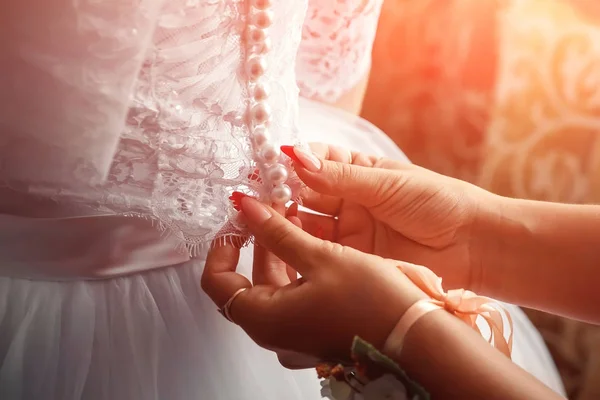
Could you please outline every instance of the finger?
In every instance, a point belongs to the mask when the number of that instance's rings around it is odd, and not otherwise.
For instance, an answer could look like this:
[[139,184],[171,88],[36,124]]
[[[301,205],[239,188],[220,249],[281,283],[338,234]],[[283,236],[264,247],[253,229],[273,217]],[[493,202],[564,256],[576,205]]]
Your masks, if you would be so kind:
[[[288,267],[286,263],[281,260],[271,252],[267,250],[257,242],[254,247],[253,270],[253,285],[272,285],[278,287],[282,287],[290,283],[291,281],[288,275]],[[276,204],[271,208],[280,215],[286,214],[285,204]]]
[[338,162],[349,163],[360,166],[372,167],[388,169],[398,169],[400,170],[413,167],[413,165],[405,161],[401,161],[362,153],[338,146],[321,143],[310,143],[309,146],[310,150],[319,158],[326,160]]
[[280,204],[274,204],[270,207],[274,210],[280,215],[285,216],[288,211],[287,210],[284,204],[278,203]]
[[[311,187],[307,187],[301,192],[300,196],[303,200],[303,205],[318,212],[330,215],[337,215],[342,203],[342,199],[335,195],[327,195],[314,191]],[[352,153],[349,151],[340,147],[318,143],[310,144],[311,149],[319,159],[330,160],[345,163],[352,163]],[[285,153],[293,159],[295,164],[300,160],[296,157],[294,148],[288,149]],[[303,170],[301,162],[300,164],[301,168],[298,168],[298,171]]]
[[232,321],[243,328],[247,332],[256,330],[256,327],[262,327],[273,323],[273,318],[281,314],[281,308],[287,306],[285,302],[280,301],[276,302],[272,300],[279,289],[273,286],[262,285],[253,287],[239,294],[230,305],[229,312]]
[[285,215],[288,219],[291,217],[297,217],[299,209],[299,207],[298,203],[294,202],[286,211]]
[[358,152],[353,151],[343,147],[321,143],[310,143],[309,147],[316,157],[326,160],[347,163],[353,163],[357,165],[372,166],[378,161],[378,157],[368,155]]
[[[294,162],[298,176],[309,186],[302,191],[303,204],[307,207],[322,213],[337,216],[343,199],[354,200],[355,191],[349,191],[342,187],[338,191],[337,181],[345,179],[348,175],[338,176],[345,171],[339,171],[342,164],[375,169],[400,170],[412,168],[411,164],[401,161],[375,157],[352,151],[336,146],[315,143],[310,145],[312,155],[318,159],[320,170],[310,173],[310,169],[304,167],[303,160],[307,159],[295,156],[306,152],[301,148],[291,148],[287,145],[286,154],[291,152],[292,159],[295,155]],[[326,182],[336,173],[333,177],[337,177],[336,183]],[[338,169],[331,168],[337,165]]]
[[253,281],[254,285],[271,285],[277,287],[283,287],[291,282],[288,272],[288,267],[286,263],[281,260],[272,253],[256,242],[254,249],[253,276]]
[[291,351],[285,351],[281,350],[277,352],[277,356],[280,363],[285,368],[293,370],[298,369],[305,369],[314,367],[319,364],[321,360],[313,356],[295,352]]
[[241,288],[248,288],[252,286],[248,279],[236,272],[236,268],[239,260],[240,250],[228,243],[215,242],[212,248],[208,254],[201,280],[201,285],[203,289],[219,308],[223,307],[228,300]]
[[337,228],[338,220],[330,216],[316,214],[308,212],[300,211],[299,210],[298,217],[302,222],[302,226],[303,230],[320,239],[332,241],[337,241]]
[[[298,280],[298,272],[294,269],[288,265],[287,264],[287,269],[286,269],[288,277],[290,280],[290,282],[294,282]],[[288,220],[296,226],[300,228],[300,229],[304,229],[301,221],[297,216],[293,215],[287,217]],[[290,214],[297,214],[297,203],[293,203],[296,204],[295,213],[294,211],[290,212],[288,212],[288,216]]]
[[301,275],[306,276],[310,275],[313,263],[317,259],[321,260],[329,258],[329,254],[324,251],[323,241],[310,235],[277,213],[273,209],[262,204],[255,199],[246,197],[241,200],[242,209],[249,231],[253,233],[257,242],[289,265],[297,270]]
[[[320,170],[314,172],[301,168],[296,169],[298,176],[314,193],[318,193],[317,199],[312,198],[311,192],[307,191],[304,198],[307,206],[313,208],[315,201],[324,201],[328,199],[324,196],[336,196],[338,199],[336,204],[328,204],[328,214],[337,215],[342,200],[350,201],[369,208],[378,206],[383,204],[398,192],[407,178],[406,171],[391,170],[380,168],[376,168],[326,160],[321,160]],[[337,207],[334,211],[333,206]]]

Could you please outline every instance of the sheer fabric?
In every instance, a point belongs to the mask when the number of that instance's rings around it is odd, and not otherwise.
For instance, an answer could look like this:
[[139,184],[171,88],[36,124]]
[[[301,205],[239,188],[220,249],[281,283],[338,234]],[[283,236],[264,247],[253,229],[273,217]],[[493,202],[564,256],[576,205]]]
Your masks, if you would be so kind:
[[[12,189],[87,207],[89,213],[134,215],[152,219],[193,250],[212,241],[233,211],[227,196],[241,186],[261,196],[268,188],[248,176],[255,170],[246,117],[248,99],[245,63],[247,17],[247,2],[239,0],[134,0],[98,3],[94,1],[58,0],[47,2],[29,0],[23,3],[12,2],[8,12],[3,14],[11,23],[4,27],[5,46],[9,50],[0,70],[2,105],[3,134],[0,150],[3,154],[0,172],[1,182]],[[306,5],[303,0],[277,1],[271,6],[275,21],[271,28],[272,48],[265,56],[268,67],[264,77],[271,87],[269,101],[272,108],[271,139],[275,145],[297,142],[297,89],[294,67]],[[47,14],[37,17],[36,9]],[[105,177],[101,185],[91,185]]]
[[[259,193],[266,189],[248,176],[254,167],[245,112],[248,98],[244,60],[248,2],[240,0],[27,0],[5,4],[1,14],[0,125],[0,208],[9,204],[18,216],[0,215],[0,368],[0,398],[58,400],[188,400],[192,399],[229,400],[310,400],[319,398],[319,382],[311,371],[284,371],[273,355],[257,347],[241,330],[223,320],[199,286],[203,262],[173,251],[176,242],[197,250],[211,240],[233,212],[227,197],[235,187]],[[274,144],[314,139],[402,160],[403,154],[379,131],[366,122],[314,103],[303,103],[301,135],[297,127],[298,90],[296,71],[305,96],[330,100],[354,85],[366,72],[380,1],[312,3],[313,13],[305,20],[306,2],[274,0],[274,17],[266,77],[271,84],[272,128]],[[552,375],[542,343],[524,319],[524,334],[539,350],[520,358],[523,365],[553,387]],[[249,275],[252,256],[247,248],[239,270]],[[307,23],[300,63],[295,68],[303,21]],[[164,240],[153,229],[152,222],[176,235]],[[321,66],[316,62],[322,54],[332,55]],[[143,218],[132,223],[131,214]]]
[[334,104],[343,95],[360,83],[368,74],[371,64],[371,53],[383,0],[309,0],[307,15],[303,27],[301,44],[296,68],[301,95],[308,98]]
[[[198,260],[189,261],[188,255],[172,251],[177,241],[196,251],[215,237],[233,211],[227,198],[234,188],[262,192],[260,181],[248,178],[255,167],[248,133],[245,52],[248,2],[235,0],[133,0],[101,2],[90,0],[30,0],[12,3],[2,11],[2,58],[0,65],[2,137],[0,143],[0,207],[22,216],[0,215],[0,233],[3,249],[0,259],[0,391],[1,399],[88,400],[210,399],[215,400],[304,400],[320,398],[318,380],[312,371],[286,371],[272,354],[258,347],[237,327],[224,321],[199,287],[203,253],[198,251]],[[274,144],[292,144],[299,139],[296,124],[299,91],[295,79],[295,61],[306,9],[304,0],[286,1],[273,1],[274,20],[266,76],[271,85],[272,133]],[[354,136],[370,129],[368,124],[348,124],[339,115],[328,131],[318,130],[329,111],[323,111],[311,127],[315,138],[329,137],[341,146],[359,142]],[[251,253],[246,248],[240,271],[249,275]],[[149,221],[176,235],[161,239]]]
[[122,131],[132,92],[147,51],[163,0],[132,0],[103,2],[66,0],[24,0],[4,2],[0,19],[0,153],[0,170],[2,181],[22,181],[37,187],[43,184],[74,186],[91,181],[95,183],[101,182],[106,178]]
[[[134,231],[127,230],[120,241],[127,251],[119,253],[119,246],[114,246],[115,231],[110,232],[111,227],[128,226],[132,223],[130,218],[98,216],[85,218],[75,230],[59,221],[0,216],[0,267],[3,275],[0,279],[0,398],[10,400],[233,400],[315,400],[320,398],[320,385],[313,370],[291,371],[282,368],[273,354],[256,346],[243,331],[223,318],[199,287],[203,266],[202,260],[178,261],[165,248],[150,225],[135,221]],[[319,140],[374,155],[406,160],[401,151],[381,132],[365,121],[319,104],[303,101],[301,109],[300,131],[307,140]],[[517,307],[508,306],[514,321],[515,336],[513,360],[555,390],[561,393],[561,386],[546,349],[530,322]],[[47,255],[63,251],[70,256],[62,258],[62,266],[84,267],[98,262],[97,250],[112,243],[112,255],[101,259],[101,265],[111,266],[110,261],[122,260],[133,275],[118,278],[69,282],[46,282],[64,277],[67,271],[56,268],[36,268],[36,281],[21,275],[23,265],[47,265],[54,260]],[[98,248],[74,252],[67,246],[57,246],[58,239],[35,240],[52,235],[67,239],[82,234],[94,237]],[[155,264],[158,260],[175,263],[170,267],[138,274],[134,267],[142,262]],[[252,264],[251,249],[244,249],[238,271],[249,276]],[[39,251],[28,254],[10,243],[35,243]]]
[[[192,250],[210,242],[233,211],[227,199],[232,190],[243,188],[262,196],[269,189],[247,177],[255,170],[245,114],[248,102],[245,58],[248,3],[240,0],[132,0],[100,3],[88,0],[29,0],[10,3],[2,18],[2,51],[0,93],[2,130],[0,180],[5,188],[80,205],[91,214],[127,214],[153,219],[159,227],[175,235]],[[272,138],[275,145],[297,142],[297,98],[296,71],[304,96],[333,101],[363,78],[370,65],[370,53],[381,5],[381,0],[313,1],[305,20],[306,1],[298,0],[289,2],[277,1],[273,3],[274,25],[271,30],[272,49],[266,54],[266,78],[271,86],[270,103],[273,109]],[[298,53],[303,20],[302,46]]]

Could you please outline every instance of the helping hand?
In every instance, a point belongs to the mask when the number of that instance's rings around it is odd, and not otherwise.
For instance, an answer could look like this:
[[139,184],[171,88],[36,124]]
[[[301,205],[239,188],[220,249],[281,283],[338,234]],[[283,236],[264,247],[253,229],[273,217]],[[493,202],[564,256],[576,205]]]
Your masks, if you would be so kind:
[[[236,272],[240,249],[228,244],[214,247],[209,254],[202,279],[202,287],[219,307],[223,307],[234,294],[244,287],[248,289],[239,294],[231,304],[230,313],[232,321],[240,325],[260,346],[276,351],[286,367],[307,367],[316,363],[299,364],[285,356],[291,354],[311,355],[317,358],[348,359],[352,338],[357,335],[380,348],[400,318],[411,305],[425,296],[397,267],[400,263],[364,253],[354,249],[316,238],[305,232],[292,221],[295,217],[286,218],[274,210],[249,197],[240,200],[241,212],[250,232],[254,235],[258,247],[255,253],[253,283]],[[303,276],[297,280],[291,277],[285,266],[290,266]]]
[[311,153],[301,148],[282,147],[283,151],[293,159],[297,174],[308,187],[302,195],[303,205],[326,216],[303,212],[298,215],[306,231],[323,238],[368,253],[427,266],[443,278],[447,288],[466,288],[478,292],[482,284],[482,275],[475,242],[478,222],[483,213],[481,209],[493,207],[493,195],[468,183],[443,176],[417,166],[384,158],[377,158],[322,144],[312,144]]

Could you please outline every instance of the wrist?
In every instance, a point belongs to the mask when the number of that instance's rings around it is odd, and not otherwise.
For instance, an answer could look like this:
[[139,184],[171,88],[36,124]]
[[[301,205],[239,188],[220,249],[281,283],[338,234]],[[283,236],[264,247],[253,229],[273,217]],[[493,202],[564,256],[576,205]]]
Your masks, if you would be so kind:
[[[457,289],[446,292],[442,286],[442,279],[425,267],[409,264],[403,264],[398,267],[415,285],[423,291],[425,297],[413,304],[405,311],[388,337],[383,347],[383,351],[396,357],[400,355],[407,334],[419,320],[434,311],[441,310],[477,330],[477,316],[482,316],[492,333],[490,339],[491,344],[510,357],[512,337],[512,324],[508,318],[508,331],[504,327],[505,322],[504,318],[507,314],[503,308],[487,297],[482,297],[472,292],[461,289]],[[504,334],[507,331],[511,332],[507,343]]]
[[[476,256],[474,256],[480,276],[480,294],[513,303],[517,302],[518,298],[517,294],[524,282],[522,282],[531,266],[536,265],[544,259],[543,248],[538,246],[535,237],[537,222],[544,218],[540,216],[536,207],[531,207],[532,201],[516,199],[493,195],[484,211],[477,229],[474,249]],[[525,288],[529,288],[532,281],[527,281]]]
[[382,352],[392,358],[392,359],[399,360],[407,337],[409,332],[418,324],[420,320],[425,318],[429,314],[435,311],[445,311],[443,307],[430,302],[425,298],[414,303],[402,316],[388,336],[382,348]]
[[516,200],[489,193],[481,202],[471,231],[471,238],[469,248],[472,290],[482,295],[496,296],[504,285],[505,272],[504,267],[511,258],[511,243],[520,240],[524,232],[523,226],[519,223]]

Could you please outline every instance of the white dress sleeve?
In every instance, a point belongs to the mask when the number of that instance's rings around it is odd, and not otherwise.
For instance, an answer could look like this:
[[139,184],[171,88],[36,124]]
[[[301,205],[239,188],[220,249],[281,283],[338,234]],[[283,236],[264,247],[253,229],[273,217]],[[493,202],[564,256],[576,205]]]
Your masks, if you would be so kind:
[[162,0],[130,0],[108,1],[76,0],[8,0],[3,3],[0,19],[0,175],[3,181],[11,181],[65,186],[80,183],[100,183],[106,178],[124,124],[132,90],[143,61],[147,46],[150,42]]
[[306,98],[331,103],[335,102],[363,80],[370,70],[372,50],[383,0],[309,0],[308,10],[303,28],[302,39],[298,55],[296,73],[301,95]]

